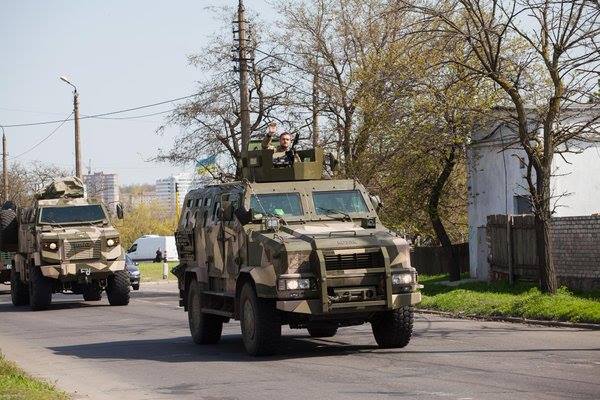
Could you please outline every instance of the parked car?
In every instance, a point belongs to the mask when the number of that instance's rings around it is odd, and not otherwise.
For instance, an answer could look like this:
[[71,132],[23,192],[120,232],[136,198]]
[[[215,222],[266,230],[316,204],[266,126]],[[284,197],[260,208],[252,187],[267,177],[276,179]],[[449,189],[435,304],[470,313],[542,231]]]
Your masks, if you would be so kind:
[[125,266],[130,278],[131,284],[133,290],[139,290],[140,284],[140,278],[141,276],[138,263],[133,261],[129,255],[125,255]]
[[136,240],[129,249],[127,253],[133,261],[140,261],[153,260],[156,256],[157,250],[160,250],[163,257],[166,251],[167,261],[178,261],[178,255],[174,236],[144,235]]

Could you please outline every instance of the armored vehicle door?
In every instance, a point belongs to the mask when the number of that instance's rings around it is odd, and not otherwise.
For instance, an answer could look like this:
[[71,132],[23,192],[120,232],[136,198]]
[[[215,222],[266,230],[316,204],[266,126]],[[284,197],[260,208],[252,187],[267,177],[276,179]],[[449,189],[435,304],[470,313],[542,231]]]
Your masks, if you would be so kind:
[[241,192],[234,188],[232,191],[221,195],[221,233],[220,238],[221,250],[224,258],[225,272],[228,277],[233,278],[237,276],[242,260],[240,251],[243,246],[244,241],[243,228],[239,221],[235,216],[235,210],[241,205]]
[[209,277],[214,277],[219,278],[223,276],[224,268],[223,256],[221,242],[219,238],[222,234],[222,222],[220,218],[221,210],[221,194],[219,189],[210,193],[212,206],[207,210],[208,214],[204,230],[206,247],[205,251],[206,257],[206,264],[208,268],[208,273]]
[[28,208],[21,208],[17,216],[19,224],[18,235],[18,248],[20,253],[27,254],[33,253],[35,250],[35,220],[36,216],[35,209],[27,207]]

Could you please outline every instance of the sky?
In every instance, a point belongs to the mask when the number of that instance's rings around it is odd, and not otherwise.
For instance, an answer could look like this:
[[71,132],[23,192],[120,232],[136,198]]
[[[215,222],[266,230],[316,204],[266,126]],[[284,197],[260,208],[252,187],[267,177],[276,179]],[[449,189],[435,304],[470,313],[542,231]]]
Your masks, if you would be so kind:
[[[187,55],[197,53],[224,26],[207,7],[237,6],[237,0],[185,0],[169,1],[127,0],[65,1],[0,0],[0,125],[7,125],[65,119],[72,110],[72,88],[58,79],[64,75],[78,87],[81,115],[95,114],[150,104],[193,94],[199,80],[203,79],[202,72],[187,63]],[[163,114],[151,117],[125,120],[83,119],[80,123],[83,165],[86,172],[90,164],[93,172],[117,173],[121,184],[154,183],[157,178],[184,171],[182,167],[147,161],[157,154],[157,148],[169,148],[179,131],[179,127],[170,127],[160,136],[154,132],[164,121]],[[10,163],[18,162],[26,166],[36,160],[74,170],[74,122],[68,121],[37,148],[30,148],[52,132],[59,124],[24,127],[5,127]],[[246,7],[264,18],[273,12],[266,0],[245,0]],[[137,116],[172,109],[172,103],[119,115],[113,117]]]

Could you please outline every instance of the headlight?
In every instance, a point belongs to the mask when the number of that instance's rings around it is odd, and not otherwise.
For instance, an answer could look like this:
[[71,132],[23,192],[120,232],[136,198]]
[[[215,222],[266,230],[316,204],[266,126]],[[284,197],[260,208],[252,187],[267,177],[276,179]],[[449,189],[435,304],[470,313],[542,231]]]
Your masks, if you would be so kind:
[[112,247],[117,245],[118,243],[119,245],[119,238],[110,238],[108,239],[107,239],[106,243],[108,247]]
[[43,242],[42,244],[43,250],[56,251],[58,248],[58,243],[55,241],[50,241],[46,242]]
[[295,278],[293,279],[280,279],[278,282],[278,290],[282,291],[287,290],[310,290],[313,286],[310,278]]
[[134,271],[132,271],[130,272],[131,276],[135,277],[140,275],[140,271],[138,270]]
[[399,273],[397,274],[393,274],[392,277],[392,284],[395,285],[410,285],[414,283],[413,273]]
[[265,230],[277,231],[279,228],[279,218],[277,217],[268,217],[264,219]]

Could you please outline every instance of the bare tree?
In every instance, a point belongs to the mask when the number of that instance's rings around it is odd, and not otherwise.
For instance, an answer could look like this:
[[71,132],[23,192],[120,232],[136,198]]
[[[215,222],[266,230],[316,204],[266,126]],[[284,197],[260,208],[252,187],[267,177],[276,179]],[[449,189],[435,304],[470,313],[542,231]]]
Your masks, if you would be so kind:
[[[197,97],[176,109],[167,121],[167,125],[178,125],[183,127],[183,133],[177,137],[173,146],[167,150],[161,150],[157,159],[177,164],[193,162],[207,155],[224,154],[226,162],[217,169],[206,170],[216,179],[223,180],[241,177],[241,132],[239,96],[239,76],[234,69],[232,58],[233,37],[222,35],[216,36],[209,46],[189,58],[190,63],[208,75],[207,79],[200,82]],[[266,44],[261,41],[259,24],[251,24],[251,37],[248,41],[249,53],[252,58],[249,74],[250,78],[249,84],[251,120],[250,132],[252,140],[258,138],[269,121],[279,121],[286,127],[290,126],[288,117],[293,107],[293,84],[284,84],[277,77],[281,68],[281,62],[270,56],[270,50]],[[217,10],[224,23],[230,28],[234,13],[230,9]],[[260,52],[255,51],[260,47]]]
[[455,0],[439,4],[410,6],[423,15],[424,31],[435,32],[450,41],[459,41],[468,44],[468,51],[460,57],[453,57],[447,60],[495,83],[506,93],[519,143],[527,155],[528,168],[526,177],[532,201],[536,224],[536,240],[541,279],[541,290],[555,294],[557,287],[556,274],[551,254],[550,223],[552,212],[550,182],[555,155],[571,151],[573,141],[587,141],[597,134],[598,113],[587,101],[598,76],[600,59],[600,8],[597,2],[585,0],[564,1],[536,0],[502,1]]
[[60,177],[73,176],[73,171],[53,165],[36,162],[32,162],[28,167],[14,162],[10,167],[8,181],[8,199],[18,206],[29,206],[35,194],[40,191],[54,179]]

